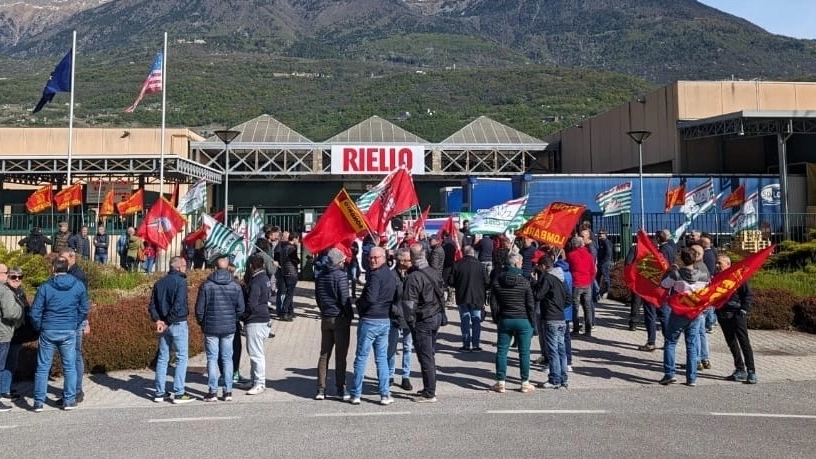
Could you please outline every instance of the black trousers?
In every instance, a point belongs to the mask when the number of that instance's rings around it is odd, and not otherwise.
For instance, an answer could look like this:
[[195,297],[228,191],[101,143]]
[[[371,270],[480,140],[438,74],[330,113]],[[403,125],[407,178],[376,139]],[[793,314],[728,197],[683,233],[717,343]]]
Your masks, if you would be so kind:
[[437,334],[441,324],[441,314],[436,314],[434,316],[417,321],[412,331],[413,339],[413,344],[420,364],[423,383],[423,390],[430,396],[435,396],[436,382],[435,349]]
[[717,316],[724,335],[725,340],[733,357],[735,369],[742,370],[746,369],[750,372],[755,372],[755,367],[753,353],[748,334],[747,323],[747,315],[743,315],[737,312],[717,310]]

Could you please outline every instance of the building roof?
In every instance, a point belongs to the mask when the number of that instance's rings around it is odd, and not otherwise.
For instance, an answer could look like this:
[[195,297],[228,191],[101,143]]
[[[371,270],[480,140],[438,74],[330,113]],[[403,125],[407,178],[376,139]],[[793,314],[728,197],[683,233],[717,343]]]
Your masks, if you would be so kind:
[[327,140],[326,143],[337,143],[341,142],[356,143],[395,143],[428,144],[429,142],[403,129],[380,117],[375,115],[360,123],[342,132]]
[[[236,143],[275,143],[286,144],[307,143],[311,145],[312,141],[277,120],[270,115],[264,114],[231,128],[231,130],[239,131],[241,133],[231,142]],[[214,135],[207,139],[207,142],[223,143]]]
[[732,135],[749,137],[782,134],[816,134],[816,111],[812,110],[744,110],[711,117],[693,120],[682,120],[677,122],[677,128],[681,138],[685,140],[700,138]]
[[540,144],[543,149],[548,143],[493,120],[485,116],[481,116],[476,119],[440,143],[443,144],[455,144],[460,145],[471,144],[505,145],[510,144]]

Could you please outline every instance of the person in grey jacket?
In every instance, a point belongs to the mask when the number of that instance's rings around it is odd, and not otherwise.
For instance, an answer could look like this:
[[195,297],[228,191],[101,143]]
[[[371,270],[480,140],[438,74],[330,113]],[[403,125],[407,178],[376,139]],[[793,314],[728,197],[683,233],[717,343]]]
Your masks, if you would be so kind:
[[218,257],[215,263],[216,269],[201,286],[199,290],[195,308],[196,319],[205,337],[205,348],[207,360],[208,384],[209,392],[204,398],[204,402],[213,402],[217,400],[219,366],[218,359],[220,355],[224,379],[223,401],[232,401],[232,384],[233,364],[232,360],[233,348],[233,339],[236,332],[236,320],[244,311],[245,307],[244,296],[240,286],[234,280],[232,273],[228,270],[229,264],[228,258],[222,255]]
[[[10,348],[14,330],[22,324],[22,309],[16,300],[14,292],[5,284],[9,269],[5,264],[0,264],[0,375],[5,370],[6,358]],[[11,407],[0,402],[0,412],[10,411]]]

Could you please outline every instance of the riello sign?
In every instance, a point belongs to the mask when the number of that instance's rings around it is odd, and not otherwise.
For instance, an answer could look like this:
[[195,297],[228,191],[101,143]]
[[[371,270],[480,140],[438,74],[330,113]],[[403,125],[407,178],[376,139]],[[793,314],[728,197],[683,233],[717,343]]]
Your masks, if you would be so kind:
[[333,145],[331,152],[331,174],[359,174],[387,174],[403,165],[414,175],[424,174],[424,147],[417,145],[406,146],[394,145],[382,145],[371,144],[367,145]]

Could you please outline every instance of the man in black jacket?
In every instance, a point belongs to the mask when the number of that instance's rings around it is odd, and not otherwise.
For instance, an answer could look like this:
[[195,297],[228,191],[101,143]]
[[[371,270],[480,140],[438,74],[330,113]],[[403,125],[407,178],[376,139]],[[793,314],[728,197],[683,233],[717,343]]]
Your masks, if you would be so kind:
[[541,321],[539,329],[545,334],[546,345],[549,358],[549,374],[547,382],[538,386],[549,389],[558,389],[562,387],[568,387],[567,360],[564,337],[566,328],[564,309],[567,299],[567,294],[563,282],[550,272],[554,264],[553,256],[545,255],[539,259],[538,268],[533,274],[534,282],[532,287],[534,296],[539,305],[541,312]]
[[278,292],[277,300],[278,308],[277,313],[281,321],[292,321],[294,316],[293,305],[293,299],[298,278],[298,267],[300,263],[300,259],[298,254],[300,243],[299,233],[289,233],[287,241],[279,243],[276,261],[278,261],[280,266],[279,272],[282,283],[277,286]]
[[477,260],[474,248],[469,245],[464,247],[462,260],[455,264],[449,280],[450,285],[455,288],[456,302],[459,310],[461,326],[462,340],[463,344],[459,351],[481,351],[480,342],[482,311],[485,304],[486,288],[490,281],[489,276],[481,263]]
[[408,391],[414,390],[410,380],[413,345],[412,335],[408,324],[403,306],[403,300],[404,284],[412,264],[409,248],[402,248],[397,251],[396,257],[397,267],[392,271],[397,281],[396,297],[390,313],[391,326],[389,334],[388,355],[389,372],[391,385],[395,384],[397,346],[402,339],[402,374],[401,389]]
[[[747,323],[747,316],[750,312],[753,296],[749,285],[746,281],[717,312],[718,320],[722,329],[725,339],[734,360],[735,370],[732,375],[728,376],[726,380],[745,382],[749,384],[756,384],[758,380],[756,373],[752,348],[748,334]],[[726,255],[718,255],[716,262],[717,271],[721,272],[731,267],[731,259]]]
[[598,248],[597,263],[597,272],[596,279],[600,286],[599,295],[605,299],[607,295],[611,284],[611,270],[613,263],[613,246],[611,242],[608,238],[605,229],[598,232],[597,244]]
[[407,321],[412,330],[413,340],[421,368],[423,387],[415,401],[422,403],[433,403],[437,401],[435,390],[436,385],[435,347],[438,330],[441,325],[444,308],[441,276],[437,270],[429,266],[424,249],[420,244],[415,244],[410,247],[410,254],[413,265],[405,281],[403,303]]
[[[148,309],[151,320],[155,323],[158,336],[158,354],[156,362],[155,387],[154,401],[158,403],[170,398],[174,404],[181,404],[193,401],[194,397],[185,392],[185,383],[188,359],[188,342],[189,332],[187,320],[188,314],[188,288],[186,276],[187,262],[181,257],[171,257],[170,262],[170,268],[166,276],[156,282],[153,288]],[[176,359],[173,388],[173,393],[166,392],[166,378],[171,346],[175,349]]]
[[247,269],[251,276],[246,286],[246,297],[245,310],[241,318],[245,324],[246,346],[250,362],[251,385],[246,395],[256,395],[262,393],[266,387],[264,341],[268,337],[270,330],[269,324],[270,316],[268,307],[269,287],[269,279],[266,273],[266,263],[263,255],[257,253],[248,258]]
[[195,309],[196,319],[204,335],[207,361],[208,383],[209,392],[204,398],[204,402],[213,402],[217,400],[219,372],[218,358],[220,357],[224,379],[223,401],[232,401],[233,365],[232,357],[233,351],[233,339],[236,332],[236,319],[244,312],[245,306],[244,296],[240,286],[234,279],[233,275],[228,269],[230,260],[224,255],[220,255],[215,262],[215,271],[211,273],[199,289]]
[[28,236],[20,240],[18,244],[25,248],[26,253],[31,254],[37,254],[45,256],[47,251],[46,245],[51,245],[52,241],[42,233],[41,227],[33,227]]
[[316,296],[321,318],[321,339],[320,354],[317,366],[317,389],[316,400],[324,400],[326,396],[328,365],[333,349],[335,352],[335,386],[337,390],[337,395],[347,401],[350,400],[350,395],[346,390],[347,357],[350,337],[350,325],[353,314],[350,301],[347,276],[343,268],[345,257],[340,250],[333,248],[328,251],[329,266],[324,267],[324,271],[315,284]]

